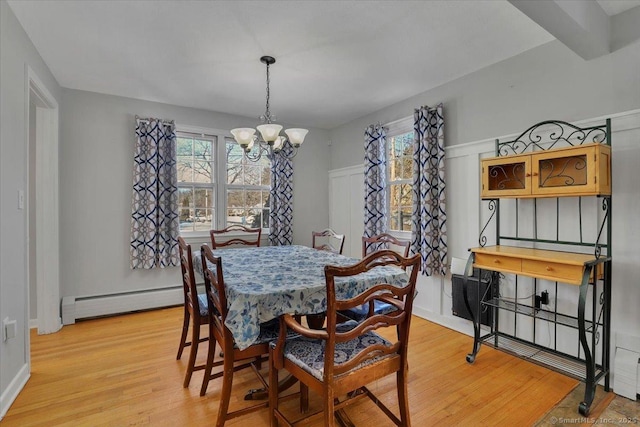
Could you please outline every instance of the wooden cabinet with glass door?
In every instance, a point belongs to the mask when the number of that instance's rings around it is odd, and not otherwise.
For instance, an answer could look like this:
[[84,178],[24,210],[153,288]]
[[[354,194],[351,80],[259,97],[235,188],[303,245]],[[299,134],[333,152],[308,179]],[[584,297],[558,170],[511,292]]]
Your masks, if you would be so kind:
[[611,195],[611,146],[600,143],[594,143],[566,148],[548,150],[518,155],[495,157],[482,160],[481,170],[482,176],[482,188],[481,195],[483,199],[500,198],[518,198]]
[[482,160],[481,168],[482,178],[482,189],[481,194],[483,198],[514,197],[525,197],[531,195],[531,154],[518,155],[499,157],[495,157]]

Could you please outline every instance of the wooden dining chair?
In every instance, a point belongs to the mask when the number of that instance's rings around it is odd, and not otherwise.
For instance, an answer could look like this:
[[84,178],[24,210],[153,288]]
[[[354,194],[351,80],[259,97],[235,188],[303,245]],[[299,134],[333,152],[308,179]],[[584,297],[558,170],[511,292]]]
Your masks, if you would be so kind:
[[369,237],[362,236],[362,256],[363,258],[368,254],[376,250],[383,249],[389,249],[394,250],[406,258],[409,256],[410,246],[410,240],[400,240],[387,233],[383,233]]
[[[262,228],[249,228],[242,225],[234,224],[220,230],[210,230],[212,249],[215,249],[228,246],[242,245],[247,246],[260,246],[260,243]],[[234,236],[224,241],[219,238],[225,235],[233,232]]]
[[331,229],[327,229],[320,231],[312,231],[312,246],[314,249],[325,250],[336,253],[342,254],[344,245],[345,237],[343,234],[337,234]]
[[[178,241],[184,296],[184,311],[182,332],[178,351],[176,359],[180,360],[185,347],[190,347],[190,353],[186,372],[183,384],[185,388],[189,386],[190,380],[194,371],[204,369],[204,365],[197,366],[195,365],[199,344],[209,340],[208,336],[204,337],[200,337],[201,327],[209,322],[208,309],[206,294],[198,294],[194,273],[192,252],[191,247],[182,237],[178,237]],[[192,331],[192,336],[191,341],[187,341],[189,327]]]
[[[279,339],[270,347],[269,400],[271,426],[276,427],[279,422],[291,425],[279,408],[277,382],[280,369],[284,369],[301,382],[301,403],[308,400],[307,392],[309,388],[322,396],[323,404],[322,409],[304,418],[324,413],[324,426],[335,426],[334,412],[342,409],[357,399],[368,397],[398,426],[410,426],[407,390],[407,354],[410,324],[417,276],[420,264],[420,256],[406,258],[389,249],[370,254],[354,266],[325,266],[327,301],[327,326],[325,330],[316,330],[305,327],[291,314],[281,315]],[[336,278],[347,278],[370,270],[380,265],[395,265],[403,268],[412,267],[406,287],[398,287],[385,283],[380,283],[355,296],[350,295],[348,299],[340,299],[336,290]],[[400,419],[395,415],[367,388],[367,384],[394,373],[396,374],[398,403],[400,410]],[[353,320],[338,324],[338,311],[364,304],[368,304],[377,300],[392,304],[396,309],[388,314],[369,314],[359,323]],[[394,326],[399,330],[396,342],[391,342],[375,332],[379,328]],[[299,337],[286,338],[289,331],[299,334]],[[338,400],[341,396],[346,396],[345,400]]]
[[[255,405],[229,412],[230,399],[234,372],[246,368],[252,368],[264,388],[268,390],[268,384],[259,371],[261,362],[267,359],[269,343],[278,337],[279,322],[271,322],[261,326],[260,335],[254,343],[246,349],[240,350],[235,344],[232,334],[225,325],[228,312],[226,295],[221,258],[213,255],[212,251],[206,244],[201,247],[201,257],[203,268],[206,294],[208,302],[209,330],[210,337],[206,365],[200,395],[205,396],[209,381],[222,377],[222,384],[216,426],[220,427],[224,425],[227,420],[267,407],[267,400]],[[221,347],[223,355],[222,360],[214,361],[216,353],[216,342]],[[214,373],[212,368],[221,366],[221,370]]]
[[[387,233],[384,233],[370,237],[362,237],[362,258],[366,257],[371,252],[382,249],[389,249],[399,253],[405,258],[409,257],[410,245],[410,241],[398,239]],[[347,318],[359,321],[363,319],[371,309],[375,314],[383,314],[388,312],[394,310],[394,307],[381,301],[375,301],[373,305],[364,305],[341,311],[340,314]]]

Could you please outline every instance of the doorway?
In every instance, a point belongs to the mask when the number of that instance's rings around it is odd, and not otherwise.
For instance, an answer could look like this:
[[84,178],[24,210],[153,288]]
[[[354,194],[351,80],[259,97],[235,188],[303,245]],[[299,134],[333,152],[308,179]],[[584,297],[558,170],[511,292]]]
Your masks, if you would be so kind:
[[[31,68],[27,67],[26,107],[27,111],[27,173],[26,222],[27,226],[26,271],[29,286],[25,289],[27,305],[25,314],[27,318],[25,323],[37,328],[39,334],[46,334],[58,331],[62,325],[60,317],[59,246],[58,160],[58,126],[59,116],[58,105],[55,99]],[[27,329],[26,343],[30,333]]]

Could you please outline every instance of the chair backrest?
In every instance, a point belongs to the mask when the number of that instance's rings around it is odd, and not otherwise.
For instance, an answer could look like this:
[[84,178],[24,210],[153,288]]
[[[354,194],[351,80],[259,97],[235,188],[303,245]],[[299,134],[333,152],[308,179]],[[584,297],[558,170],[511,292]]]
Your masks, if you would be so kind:
[[[338,266],[325,266],[325,270],[327,293],[327,330],[328,336],[325,353],[330,356],[325,358],[325,376],[332,377],[346,372],[365,361],[383,355],[396,355],[402,358],[402,363],[406,363],[406,355],[416,282],[421,260],[418,254],[408,259],[391,250],[381,250],[366,257],[355,265],[342,267]],[[398,287],[385,283],[376,284],[360,294],[345,300],[338,299],[336,294],[335,279],[360,274],[377,267],[387,265],[394,265],[404,269],[411,267],[407,284],[403,287]],[[346,363],[334,364],[335,343],[349,341],[367,332],[389,326],[396,326],[398,330],[397,339],[390,347],[382,345],[366,346],[355,356],[350,358]],[[396,310],[386,314],[376,314],[370,311],[365,318],[352,329],[347,331],[336,331],[339,311],[352,309],[364,304],[373,305],[376,300],[393,305]]]
[[201,259],[203,271],[205,288],[208,302],[209,321],[210,327],[214,334],[214,338],[223,345],[225,339],[232,339],[230,331],[224,326],[228,311],[226,297],[226,293],[222,268],[222,258],[214,255],[211,249],[208,245],[202,245],[201,250]]
[[[362,238],[362,256],[363,258],[369,253],[382,249],[389,249],[394,250],[406,258],[409,256],[410,246],[410,241],[398,239],[387,233],[383,233],[368,238],[364,236]],[[399,249],[401,250],[395,250],[394,246]]]
[[196,324],[199,324],[200,316],[200,307],[193,265],[193,260],[191,246],[182,237],[178,237],[178,241],[181,269],[183,286],[185,301],[187,308],[196,322]]
[[[240,225],[232,225],[220,230],[210,230],[211,241],[213,250],[214,249],[227,246],[235,245],[256,246],[260,246],[260,243],[262,228],[250,228]],[[239,236],[235,236],[230,239],[224,241],[216,240],[216,237],[220,237],[228,233],[239,233]]]
[[344,234],[336,234],[332,229],[326,229],[321,231],[312,231],[312,246],[314,249],[325,250],[336,253],[342,254],[345,238]]

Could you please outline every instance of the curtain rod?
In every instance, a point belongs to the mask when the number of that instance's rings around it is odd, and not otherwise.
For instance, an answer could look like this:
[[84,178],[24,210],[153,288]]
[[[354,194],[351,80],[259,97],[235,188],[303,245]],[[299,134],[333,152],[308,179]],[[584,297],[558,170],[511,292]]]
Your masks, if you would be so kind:
[[[164,125],[171,125],[175,124],[174,120],[160,120],[160,122]],[[144,118],[142,118],[138,116],[135,116],[136,120],[143,122],[147,124],[150,123],[150,119]]]

